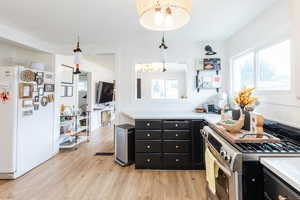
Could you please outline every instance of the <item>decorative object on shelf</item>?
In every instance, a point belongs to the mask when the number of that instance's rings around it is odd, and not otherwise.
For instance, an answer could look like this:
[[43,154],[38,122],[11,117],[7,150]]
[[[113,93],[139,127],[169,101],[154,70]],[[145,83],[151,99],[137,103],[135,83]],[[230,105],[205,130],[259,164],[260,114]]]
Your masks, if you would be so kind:
[[53,94],[49,94],[48,97],[48,102],[50,103],[54,101],[54,95]]
[[21,74],[20,79],[25,82],[31,82],[35,80],[35,73],[33,71],[29,70],[25,70],[21,72]]
[[255,89],[256,88],[247,88],[245,85],[243,88],[234,99],[235,103],[240,106],[241,109],[244,110],[245,110],[247,106],[249,106],[254,105],[257,100],[257,97],[252,97],[252,94]]
[[34,103],[33,106],[34,107],[34,111],[40,110],[39,109],[39,104],[38,103]]
[[39,96],[43,96],[44,94],[44,88],[43,87],[39,87],[38,90],[38,94]]
[[140,24],[144,27],[151,30],[160,31],[168,31],[178,29],[182,27],[188,23],[190,19],[190,14],[192,7],[192,0],[156,0],[152,1],[146,0],[137,0],[137,10],[140,17]]
[[195,66],[194,66],[196,71],[198,71],[196,72],[200,71],[204,70],[204,64],[203,59],[195,59]]
[[80,43],[79,38],[78,36],[77,46],[76,46],[73,51],[74,53],[74,64],[76,65],[76,69],[74,73],[75,74],[79,74],[81,73],[79,69],[80,68],[80,64],[82,64],[82,51],[80,47]]
[[28,98],[32,98],[33,94],[33,84],[29,83],[19,83],[19,98],[23,99]]
[[210,45],[206,45],[205,48],[204,47],[206,53],[204,54],[209,56],[217,54],[215,51],[213,51],[212,47]]
[[4,88],[2,92],[0,94],[0,101],[4,104],[8,102],[10,98],[10,94],[8,90],[5,88]]
[[48,105],[48,97],[47,96],[43,96],[41,99],[41,104],[44,108],[45,107]]
[[23,106],[23,108],[32,107],[33,105],[33,100],[31,99],[27,99],[29,100],[23,100],[22,108]]
[[205,113],[206,112],[205,108],[204,108],[201,106],[197,107],[195,109],[196,114],[197,113]]
[[257,134],[257,137],[262,138],[264,134],[264,127],[263,129],[264,123],[264,116],[260,114],[257,114],[251,113],[251,124],[250,129],[251,133],[253,133]]
[[54,92],[55,90],[55,85],[53,84],[44,84],[44,92]]
[[164,33],[162,39],[160,46],[159,45],[159,49],[161,50],[161,59],[163,67],[162,72],[166,72],[167,71],[166,66],[166,52],[168,48],[168,46],[166,46],[165,42],[165,38]]
[[62,64],[61,67],[61,79],[62,79],[61,83],[64,84],[73,84],[74,80],[74,76],[73,74],[74,68],[70,66]]
[[26,111],[23,111],[22,115],[24,116],[22,117],[28,116],[32,116],[33,114],[33,110],[25,110]]
[[217,70],[217,71],[221,70],[221,59],[219,58],[205,58],[203,61],[203,69],[206,70]]
[[235,133],[239,133],[243,127],[244,126],[245,116],[242,111],[241,109],[240,112],[240,116],[239,120],[233,120],[225,117],[224,115],[224,111],[221,112],[221,117],[222,121],[217,123],[217,125],[223,126],[226,130],[227,131],[233,134]]

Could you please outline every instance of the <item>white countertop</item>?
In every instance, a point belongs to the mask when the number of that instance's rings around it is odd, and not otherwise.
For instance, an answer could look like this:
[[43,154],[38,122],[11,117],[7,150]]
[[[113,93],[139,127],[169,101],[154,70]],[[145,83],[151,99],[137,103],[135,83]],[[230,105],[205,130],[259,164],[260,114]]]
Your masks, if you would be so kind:
[[174,112],[175,111],[167,112],[163,112],[145,111],[123,111],[122,114],[132,119],[204,119],[210,123],[216,123],[220,121],[221,120],[221,116],[217,114],[198,113],[194,112],[186,112],[182,111]]
[[284,180],[293,187],[300,192],[300,158],[296,157],[298,158],[288,157],[290,158],[261,158],[261,163],[275,174]]

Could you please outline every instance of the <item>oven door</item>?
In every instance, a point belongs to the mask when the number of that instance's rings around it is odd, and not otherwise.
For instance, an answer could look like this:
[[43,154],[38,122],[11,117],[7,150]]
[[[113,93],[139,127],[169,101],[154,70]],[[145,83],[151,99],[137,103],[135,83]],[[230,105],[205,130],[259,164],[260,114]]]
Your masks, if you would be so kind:
[[230,169],[224,162],[220,156],[213,148],[210,144],[206,144],[209,150],[214,156],[216,160],[215,163],[219,168],[217,176],[215,178],[216,193],[214,194],[210,191],[209,187],[207,187],[207,191],[208,197],[209,200],[239,200],[237,188],[238,184],[237,173],[232,172]]

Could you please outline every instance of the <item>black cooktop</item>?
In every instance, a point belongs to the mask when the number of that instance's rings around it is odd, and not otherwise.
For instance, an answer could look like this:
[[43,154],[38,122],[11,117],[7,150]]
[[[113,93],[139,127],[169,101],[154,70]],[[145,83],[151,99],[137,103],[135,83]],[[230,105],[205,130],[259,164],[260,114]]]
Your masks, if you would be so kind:
[[267,120],[266,119],[264,127],[264,131],[269,134],[281,139],[282,140],[278,143],[258,143],[260,144],[254,143],[243,143],[235,144],[235,145],[241,152],[246,153],[260,153],[279,154],[283,153],[288,154],[300,154],[300,129],[299,129],[282,124],[273,121]]

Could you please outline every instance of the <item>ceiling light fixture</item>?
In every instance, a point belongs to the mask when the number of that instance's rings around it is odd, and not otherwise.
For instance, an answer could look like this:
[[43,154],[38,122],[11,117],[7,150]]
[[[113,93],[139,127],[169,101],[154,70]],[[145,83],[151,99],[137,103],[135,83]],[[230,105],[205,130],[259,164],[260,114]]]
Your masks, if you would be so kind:
[[82,72],[78,69],[80,68],[80,64],[82,64],[82,50],[80,49],[80,45],[79,36],[78,39],[77,44],[73,51],[74,53],[74,64],[76,65],[76,69],[74,73],[75,74],[79,74]]
[[174,30],[180,28],[189,22],[190,18],[190,14],[192,6],[192,0],[137,0],[137,7],[138,13],[140,17],[140,21],[141,25],[148,29],[158,31],[167,31]]

